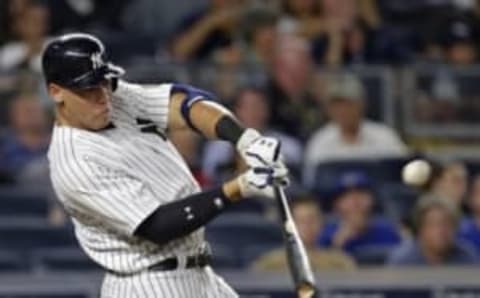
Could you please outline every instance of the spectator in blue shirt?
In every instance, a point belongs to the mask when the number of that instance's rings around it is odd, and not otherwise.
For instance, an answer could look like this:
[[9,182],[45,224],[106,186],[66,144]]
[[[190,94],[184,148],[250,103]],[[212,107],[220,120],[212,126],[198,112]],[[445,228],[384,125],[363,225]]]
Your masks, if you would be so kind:
[[368,176],[360,172],[347,172],[340,177],[335,188],[334,202],[333,206],[336,217],[334,221],[328,223],[319,238],[319,244],[323,246],[329,246],[343,250],[355,256],[361,255],[364,250],[373,248],[384,249],[394,246],[400,242],[400,234],[396,227],[390,222],[384,218],[372,216],[374,197],[370,180]]
[[472,182],[470,198],[468,203],[471,211],[471,216],[462,220],[460,224],[459,233],[459,238],[468,242],[473,245],[478,252],[480,252],[480,174],[474,178]]
[[421,198],[414,211],[413,218],[413,222],[415,238],[411,241],[405,243],[393,251],[388,261],[389,265],[465,265],[478,263],[478,257],[475,251],[468,245],[456,239],[455,235],[459,218],[459,210],[452,202],[441,197],[432,195]]
[[45,158],[49,142],[49,125],[47,115],[39,100],[29,95],[22,95],[11,102],[9,110],[9,125],[6,134],[0,141],[0,171],[5,172],[15,178],[27,170],[28,166],[40,159]]

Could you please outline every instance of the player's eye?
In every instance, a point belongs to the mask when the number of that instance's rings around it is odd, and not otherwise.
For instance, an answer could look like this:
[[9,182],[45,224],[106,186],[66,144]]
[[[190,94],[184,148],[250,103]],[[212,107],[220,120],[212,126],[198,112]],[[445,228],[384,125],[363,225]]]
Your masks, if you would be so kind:
[[97,86],[91,88],[85,89],[81,89],[73,90],[73,92],[84,99],[88,101],[97,101],[97,99],[103,97],[111,92],[111,86],[109,81],[103,81],[102,83]]

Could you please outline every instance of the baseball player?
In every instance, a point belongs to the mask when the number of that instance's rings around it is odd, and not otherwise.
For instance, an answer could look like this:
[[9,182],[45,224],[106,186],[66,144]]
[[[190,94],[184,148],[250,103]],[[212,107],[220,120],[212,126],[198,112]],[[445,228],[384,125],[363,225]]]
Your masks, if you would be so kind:
[[[288,182],[287,171],[280,157],[278,140],[261,136],[256,130],[243,128],[230,112],[215,102],[211,94],[188,85],[176,84],[164,84],[145,86],[120,81],[123,69],[108,62],[103,44],[94,36],[77,33],[62,36],[53,40],[47,45],[42,58],[43,70],[49,94],[55,103],[56,119],[48,155],[51,171],[51,178],[57,195],[72,219],[77,239],[87,255],[107,271],[101,290],[101,298],[138,297],[237,297],[236,293],[209,266],[209,250],[204,238],[203,226],[230,205],[241,198],[255,196],[274,197],[274,187],[283,186]],[[231,142],[246,162],[248,170],[236,178],[214,189],[202,191],[194,179],[186,164],[167,137],[167,132],[190,128],[209,138],[217,138]]]

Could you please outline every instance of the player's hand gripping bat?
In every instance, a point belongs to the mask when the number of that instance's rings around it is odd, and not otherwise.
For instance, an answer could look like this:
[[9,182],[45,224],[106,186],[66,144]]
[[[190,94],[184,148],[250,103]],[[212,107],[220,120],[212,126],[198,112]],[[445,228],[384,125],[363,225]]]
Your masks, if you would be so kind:
[[288,262],[290,270],[294,283],[296,292],[299,298],[311,298],[316,297],[317,291],[315,284],[313,272],[312,272],[306,251],[302,241],[299,236],[296,226],[292,218],[291,213],[286,196],[282,187],[275,187],[276,198],[278,205],[286,249]]

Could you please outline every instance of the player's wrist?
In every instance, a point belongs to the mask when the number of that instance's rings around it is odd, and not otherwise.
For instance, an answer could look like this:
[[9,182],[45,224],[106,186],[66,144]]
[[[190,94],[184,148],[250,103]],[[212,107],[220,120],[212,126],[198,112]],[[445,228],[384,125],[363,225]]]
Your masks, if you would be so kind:
[[240,200],[242,197],[240,185],[238,178],[229,181],[223,184],[222,188],[222,192],[223,192],[225,198],[230,201],[233,202]]

